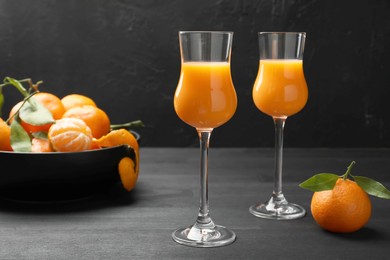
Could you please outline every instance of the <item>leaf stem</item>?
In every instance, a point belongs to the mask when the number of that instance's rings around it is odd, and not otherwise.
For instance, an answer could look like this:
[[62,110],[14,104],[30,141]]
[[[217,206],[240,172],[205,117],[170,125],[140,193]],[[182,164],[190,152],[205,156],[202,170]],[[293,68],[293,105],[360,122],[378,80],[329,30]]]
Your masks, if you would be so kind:
[[22,103],[15,113],[5,121],[8,123],[9,123],[11,119],[20,114],[19,113],[19,112],[23,107],[26,102],[29,101],[30,98],[36,94],[38,93],[36,92],[32,92],[34,93],[30,93],[28,96],[27,95],[24,99]]
[[29,92],[25,89],[21,83],[24,82],[30,83],[29,84],[31,87],[32,83],[32,82],[30,78],[19,80],[14,79],[9,77],[6,77],[3,82],[5,83],[1,84],[0,83],[0,87],[3,87],[7,85],[12,85],[17,88],[18,91],[25,97],[27,97],[29,94]]
[[113,124],[111,125],[111,129],[112,129],[115,130],[113,129],[128,128],[139,127],[143,127],[145,126],[143,122],[140,120],[134,120],[136,121],[127,122],[129,123],[119,124]]
[[342,179],[345,180],[349,177],[347,176],[350,175],[352,176],[350,173],[353,167],[356,163],[355,161],[352,161],[350,165],[347,167],[347,171],[340,177],[344,178]]

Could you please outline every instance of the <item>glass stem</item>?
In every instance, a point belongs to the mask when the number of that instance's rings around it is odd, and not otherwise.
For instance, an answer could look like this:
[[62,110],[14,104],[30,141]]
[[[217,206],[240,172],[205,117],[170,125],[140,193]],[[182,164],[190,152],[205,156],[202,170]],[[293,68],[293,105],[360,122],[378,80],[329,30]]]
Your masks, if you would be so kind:
[[201,188],[200,201],[200,206],[198,216],[196,221],[199,226],[205,228],[213,228],[214,224],[211,219],[209,215],[208,189],[208,156],[209,144],[211,133],[213,129],[197,129],[199,137],[200,143],[200,173],[200,184]]
[[283,153],[283,145],[284,129],[285,121],[287,117],[273,117],[275,129],[275,176],[274,181],[275,179],[273,195],[277,200],[284,200],[284,198],[282,190],[282,175]]

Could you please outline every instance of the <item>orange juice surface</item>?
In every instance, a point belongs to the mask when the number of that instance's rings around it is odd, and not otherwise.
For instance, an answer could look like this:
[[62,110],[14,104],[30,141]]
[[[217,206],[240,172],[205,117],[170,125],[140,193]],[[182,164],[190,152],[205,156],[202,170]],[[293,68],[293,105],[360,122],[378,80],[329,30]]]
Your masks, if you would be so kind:
[[234,115],[237,105],[237,99],[235,90],[232,82],[230,70],[230,63],[224,62],[182,62],[181,73],[179,82],[174,97],[174,107],[177,114],[184,122],[196,128],[215,128],[227,122]]
[[288,116],[298,113],[305,105],[308,98],[308,90],[303,71],[303,67],[302,60],[260,60],[258,74],[253,89],[253,100],[258,109],[268,115],[276,117]]

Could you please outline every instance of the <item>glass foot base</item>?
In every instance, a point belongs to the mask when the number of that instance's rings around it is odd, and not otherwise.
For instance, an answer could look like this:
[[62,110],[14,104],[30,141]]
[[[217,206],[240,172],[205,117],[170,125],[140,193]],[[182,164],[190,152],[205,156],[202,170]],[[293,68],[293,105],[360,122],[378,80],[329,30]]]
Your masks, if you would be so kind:
[[180,244],[188,246],[197,247],[215,247],[224,246],[230,244],[234,242],[236,238],[236,236],[234,232],[222,226],[217,225],[210,229],[200,229],[196,225],[186,228],[182,228],[178,229],[172,233],[172,237],[174,241]]
[[282,200],[277,200],[273,197],[266,203],[252,205],[249,209],[250,213],[257,217],[269,219],[282,220],[288,220],[301,218],[306,215],[306,211],[303,207],[296,204],[291,203],[287,202],[284,198],[284,196]]

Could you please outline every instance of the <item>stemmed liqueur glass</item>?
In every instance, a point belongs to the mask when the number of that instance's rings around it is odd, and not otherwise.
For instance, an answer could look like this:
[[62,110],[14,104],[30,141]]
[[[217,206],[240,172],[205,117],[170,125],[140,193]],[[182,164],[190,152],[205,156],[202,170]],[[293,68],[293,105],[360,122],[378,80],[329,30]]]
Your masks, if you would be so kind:
[[260,57],[258,73],[253,88],[253,99],[256,106],[259,110],[273,118],[275,129],[275,172],[274,189],[271,197],[268,202],[252,205],[249,209],[250,213],[258,217],[270,219],[294,219],[303,217],[306,213],[305,209],[297,204],[289,203],[286,199],[282,191],[282,168],[283,146],[283,134],[285,122],[287,118],[299,112],[306,104],[308,97],[308,90],[303,69],[303,57],[306,33],[302,32],[259,32],[258,35]]
[[177,229],[172,235],[173,240],[181,244],[197,247],[214,247],[226,245],[235,241],[236,236],[234,232],[222,226],[215,225],[209,214],[208,189],[208,154],[210,137],[213,129],[225,124],[235,113],[237,105],[237,99],[230,71],[230,61],[233,33],[221,31],[179,31],[179,37],[181,60],[181,73],[174,97],[174,107],[179,118],[189,125],[195,128],[198,134],[200,142],[200,206],[197,218],[193,225]]

